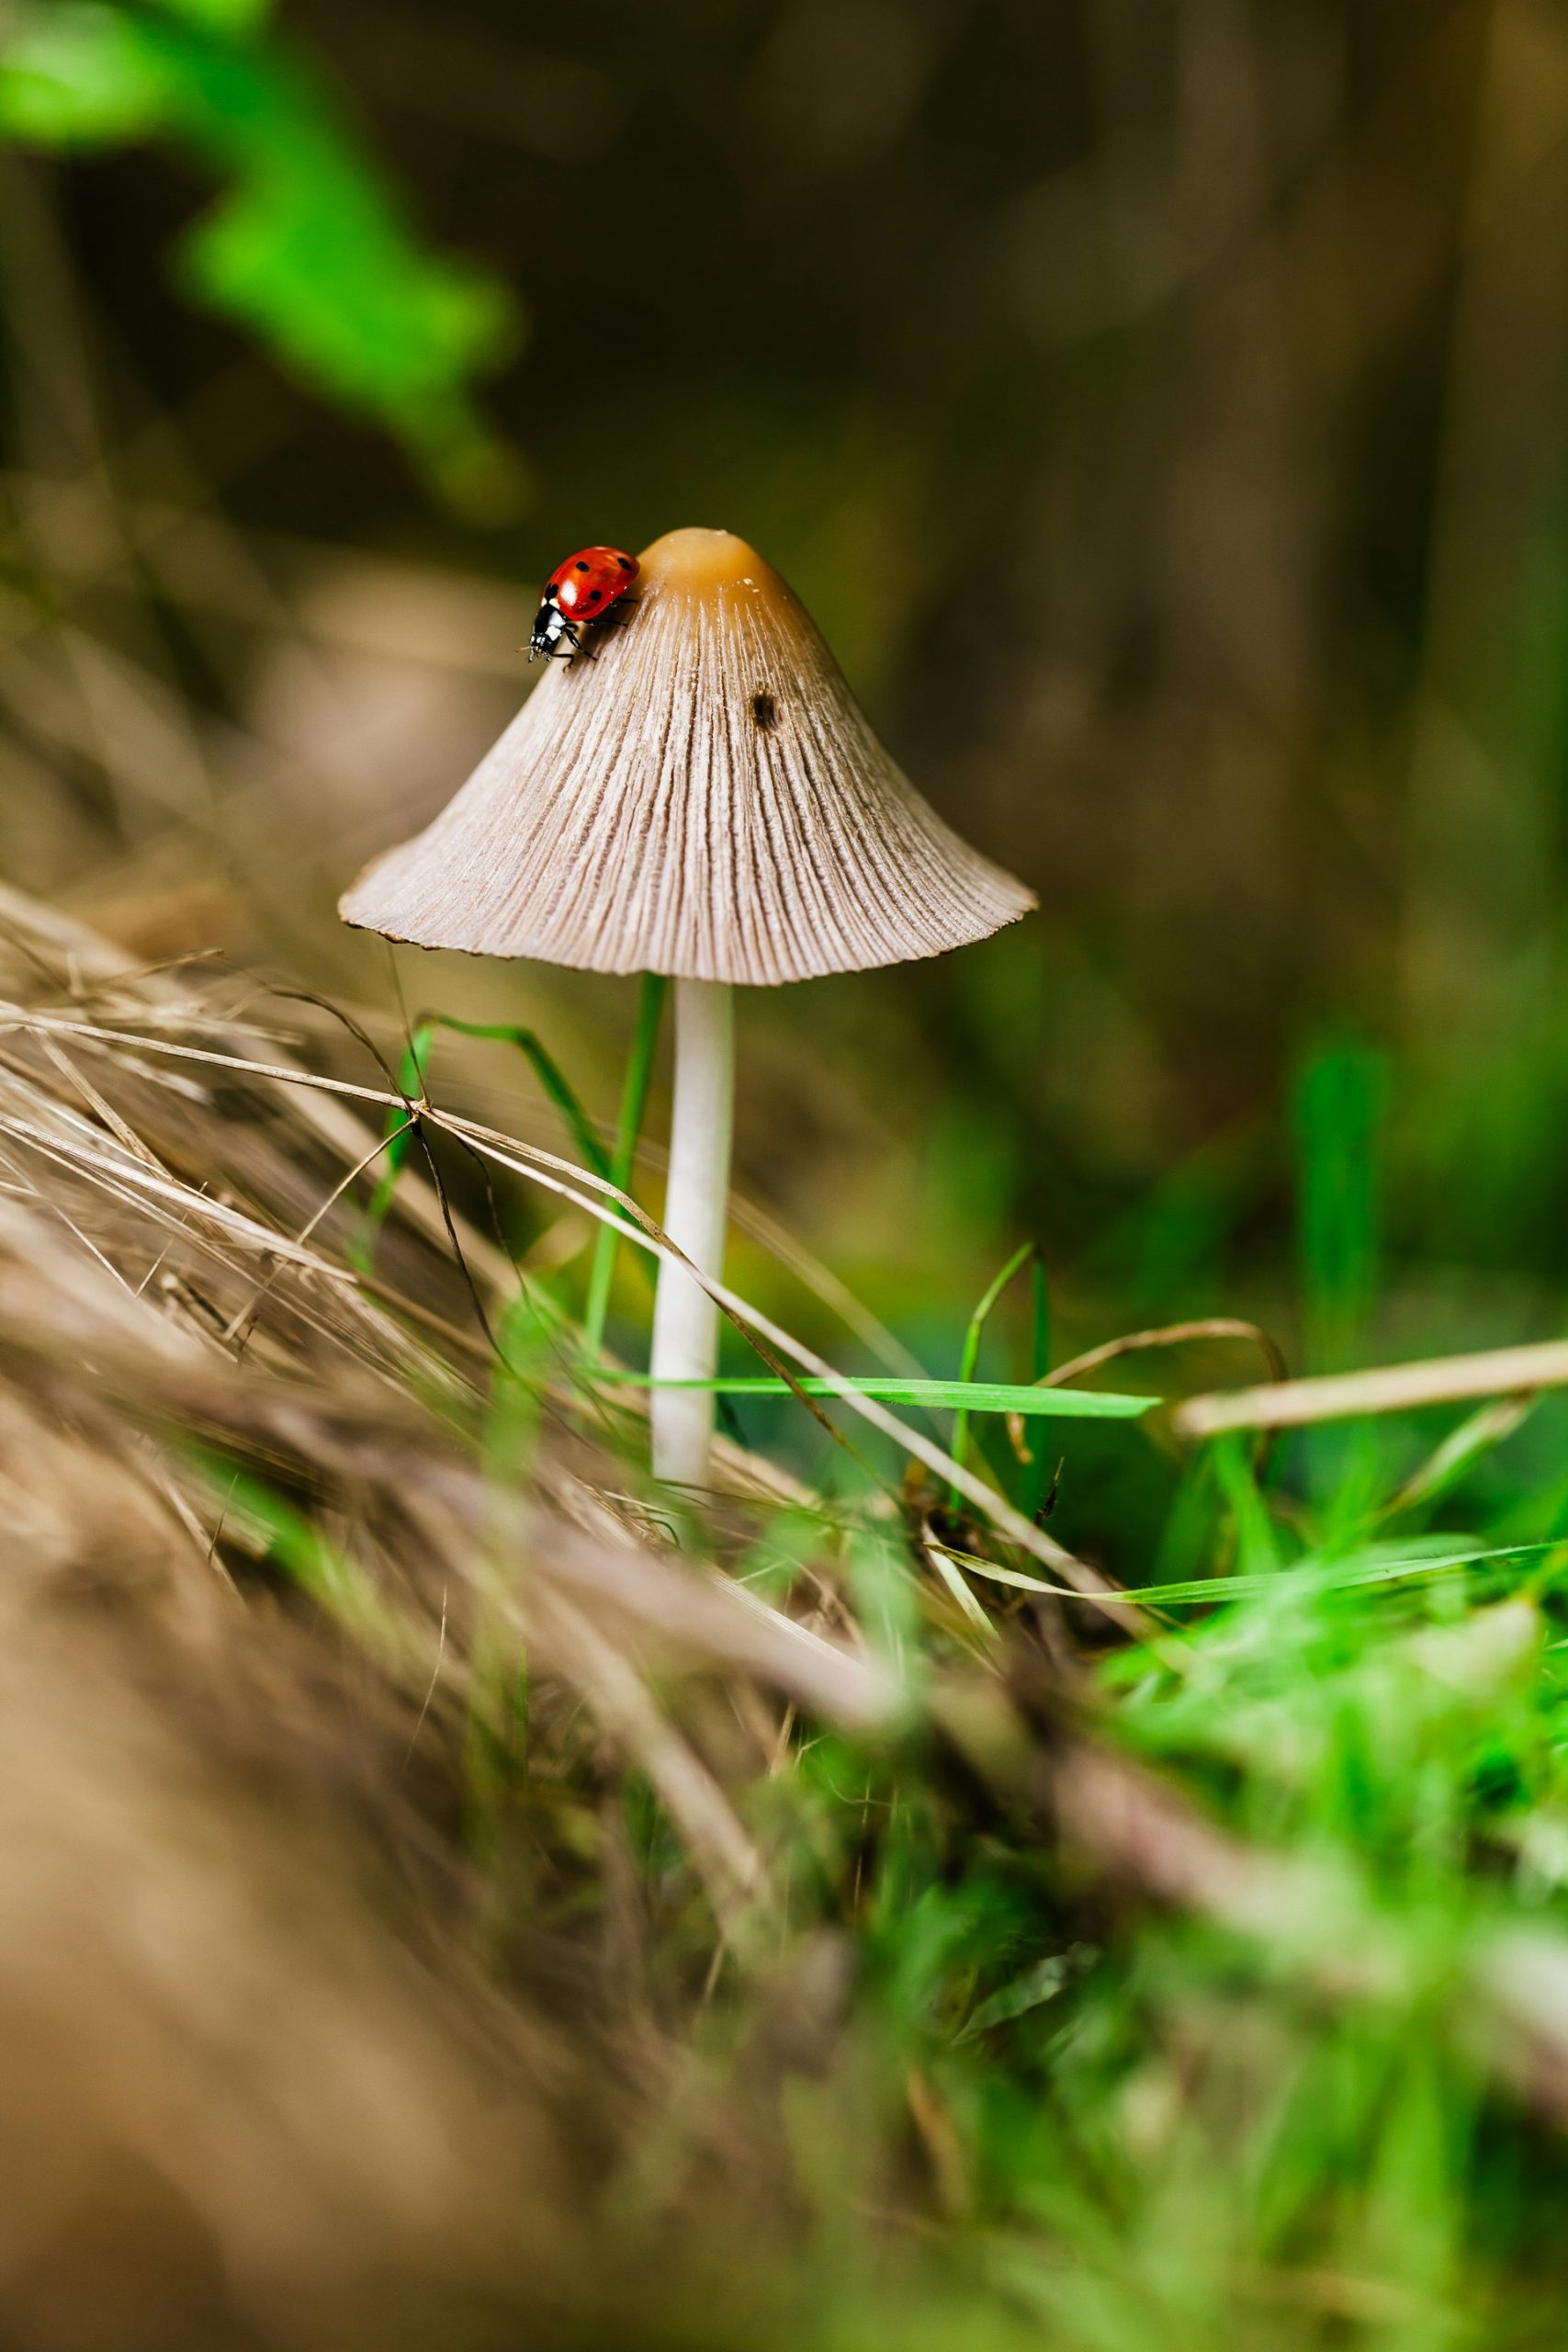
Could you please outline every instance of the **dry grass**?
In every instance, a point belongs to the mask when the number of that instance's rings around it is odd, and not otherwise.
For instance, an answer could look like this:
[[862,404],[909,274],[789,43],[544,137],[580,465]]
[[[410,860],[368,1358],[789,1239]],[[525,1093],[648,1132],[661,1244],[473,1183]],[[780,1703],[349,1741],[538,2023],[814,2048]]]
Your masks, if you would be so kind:
[[[864,2259],[919,2266],[971,2208],[962,2132],[912,2050],[895,2055],[893,2103],[865,2088],[879,2029],[851,2015],[852,1954],[875,1934],[863,1890],[877,1757],[899,1753],[954,1855],[997,1835],[1010,1871],[1058,1854],[1060,1939],[1130,1903],[1183,1914],[1254,1950],[1312,2009],[1403,2013],[1420,1962],[1341,1866],[1255,1844],[1133,1757],[1089,1659],[1137,1629],[1175,1686],[1208,1669],[1179,1629],[1146,1625],[1099,1576],[872,1399],[842,1400],[969,1501],[967,1534],[1063,1598],[960,1611],[875,1479],[833,1510],[736,1445],[720,1450],[718,1491],[683,1503],[648,1486],[636,1405],[583,1379],[573,1332],[486,1227],[495,1185],[538,1186],[572,1218],[620,1212],[656,1252],[659,1228],[558,1157],[397,1095],[351,1022],[209,967],[148,972],[66,919],[12,894],[0,900],[0,1499],[7,1538],[0,1673],[0,2025],[13,2056],[1,2101],[0,2329],[23,2347],[501,2344],[525,2331],[615,2341],[666,2307],[688,2328],[696,2280],[713,2341],[759,2343],[813,2190],[789,2121],[802,2080],[831,2075],[841,2115],[867,2115],[857,2190],[829,2206]],[[1519,1921],[1470,1937],[1445,1993],[1445,2046],[1554,2121],[1568,2105],[1568,1946]],[[403,1109],[443,1142],[457,1201],[410,1165],[367,1275],[365,1209],[381,1121]],[[818,1829],[840,1855],[814,1886],[809,1814],[789,1777],[821,1738],[842,1738],[866,1793],[834,1785]],[[877,1591],[854,1568],[867,1544],[901,1566],[919,1620],[868,1638]],[[771,1362],[827,1370],[774,1322],[722,1293]],[[758,1597],[757,1559],[793,1528],[792,1572]]]
[[[94,937],[13,896],[5,901],[0,1080],[0,1475],[6,1531],[0,2012],[12,2052],[0,2130],[12,2188],[0,2231],[0,2309],[16,2343],[341,2342],[418,2342],[462,2340],[465,2312],[546,2301],[571,2258],[585,2174],[656,2090],[670,2060],[647,2003],[630,1899],[592,1903],[588,1927],[570,1927],[572,1884],[631,1885],[613,1792],[624,1759],[639,1764],[678,1826],[712,1904],[708,1937],[756,1942],[770,1897],[761,1863],[721,1783],[766,1769],[787,1705],[862,1725],[889,1713],[896,1694],[829,1592],[812,1623],[782,1615],[680,1556],[649,1526],[570,1384],[518,1388],[512,1423],[492,1395],[491,1351],[434,1196],[411,1175],[382,1241],[373,1289],[338,1254],[358,1212],[335,1190],[370,1146],[340,1093],[187,1057],[291,1065],[276,1007],[235,981],[134,972]],[[527,1937],[493,1914],[491,1855],[524,1811],[536,1872]],[[660,1687],[716,1670],[734,1685],[728,1729],[701,1750]],[[492,1322],[512,1267],[480,1234],[460,1228],[463,1261]],[[761,1498],[779,1483],[730,1452],[730,1485]],[[570,2039],[547,2022],[565,1984],[575,1987]],[[527,1739],[530,1795],[517,1800],[516,1748]],[[485,1466],[509,1442],[526,1478]]]

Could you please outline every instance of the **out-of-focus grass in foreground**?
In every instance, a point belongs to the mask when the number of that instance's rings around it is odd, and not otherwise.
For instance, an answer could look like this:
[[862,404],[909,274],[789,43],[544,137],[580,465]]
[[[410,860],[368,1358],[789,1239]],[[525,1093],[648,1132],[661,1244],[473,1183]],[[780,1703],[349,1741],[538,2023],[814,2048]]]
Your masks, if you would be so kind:
[[[706,1498],[650,1485],[636,1387],[598,1379],[577,1323],[592,1254],[513,1253],[526,1211],[548,1231],[600,1197],[530,1144],[411,1097],[324,1001],[193,968],[150,976],[80,928],[15,895],[4,903],[0,1086],[0,1462],[8,1491],[7,1709],[27,1776],[6,1814],[0,2020],[27,2052],[16,2114],[57,2193],[10,2210],[0,2297],[21,2341],[141,2342],[138,2326],[280,2345],[642,2341],[719,2346],[1051,2343],[1097,2352],[1163,2343],[1521,2346],[1551,2342],[1568,2290],[1553,2214],[1568,2183],[1568,1819],[1562,1770],[1568,1485],[1536,1466],[1553,1400],[1337,1427],[1262,1453],[1245,1436],[1182,1454],[1162,1420],[1027,1419],[960,1462],[868,1397],[778,1401],[827,1447],[810,1477],[727,1440]],[[1369,1309],[1381,1072],[1338,1047],[1303,1077],[1297,1122],[1305,1295],[1332,1353]],[[1044,1429],[1066,1487],[1092,1447],[1107,1541],[1069,1549],[1004,1499]],[[1097,1569],[1146,1514],[1164,1497],[1134,1604]],[[1113,1368],[1169,1391],[1185,1358],[1147,1336]],[[379,1159],[412,1116],[415,1140],[366,1246]],[[120,2335],[49,2333],[107,2297]],[[821,1359],[748,1307],[797,1372]]]

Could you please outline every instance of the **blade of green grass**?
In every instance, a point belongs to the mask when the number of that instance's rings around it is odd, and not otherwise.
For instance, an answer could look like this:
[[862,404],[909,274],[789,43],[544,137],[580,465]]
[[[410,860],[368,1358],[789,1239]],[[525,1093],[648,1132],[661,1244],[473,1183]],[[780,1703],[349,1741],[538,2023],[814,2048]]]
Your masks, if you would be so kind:
[[[971,1385],[987,1317],[1016,1273],[1037,1256],[1037,1245],[1031,1241],[1021,1246],[1004,1264],[983,1295],[967,1326],[960,1361],[959,1380],[964,1386]],[[954,1426],[952,1448],[953,1458],[961,1466],[966,1465],[969,1448],[969,1417],[967,1404],[960,1404]],[[949,1504],[955,1509],[960,1501],[956,1487],[949,1487]]]
[[1170,1585],[1128,1589],[1124,1598],[1153,1602],[1195,1602],[1251,1598],[1292,1589],[1325,1591],[1355,1589],[1428,1576],[1451,1573],[1470,1566],[1553,1548],[1550,1541],[1528,1544],[1463,1549],[1414,1559],[1355,1558],[1326,1564],[1316,1563]]
[[931,1566],[969,1623],[987,1643],[995,1643],[998,1637],[997,1628],[953,1564],[953,1555],[937,1547],[929,1545],[924,1548]]
[[[1155,1397],[1123,1393],[1042,1389],[1032,1385],[918,1379],[879,1375],[835,1380],[803,1375],[795,1385],[807,1396],[830,1397],[850,1391],[874,1399],[931,1408],[992,1413],[1018,1413],[1037,1418],[1132,1419],[1144,1415],[1161,1400]],[[654,1381],[643,1373],[600,1369],[597,1378],[643,1387],[675,1387],[740,1396],[786,1396],[794,1393],[790,1383],[779,1378],[734,1376],[707,1380]]]
[[[398,1086],[415,1105],[423,1102],[435,1031],[445,1030],[478,1039],[512,1044],[525,1055],[545,1091],[565,1119],[580,1154],[595,1174],[608,1181],[621,1182],[581,1100],[536,1033],[514,1024],[476,1024],[441,1012],[425,1011],[412,1023],[409,1044],[399,1065]],[[352,1254],[360,1272],[369,1272],[377,1239],[391,1207],[401,1170],[413,1143],[415,1123],[400,1104],[388,1111],[384,1129],[386,1143],[382,1172],[367,1212],[366,1229]]]
[[[1349,1559],[1336,1563],[1303,1562],[1278,1569],[1124,1589],[1106,1598],[1133,1604],[1214,1604],[1289,1592],[1349,1590],[1457,1571],[1476,1565],[1558,1548],[1552,1540],[1537,1543],[1462,1550],[1414,1558]],[[1008,1587],[1044,1593],[1059,1593],[1064,1588],[953,1546],[926,1546],[977,1575]]]
[[1051,1338],[1051,1313],[1049,1285],[1043,1263],[1036,1250],[1032,1270],[1032,1316],[1030,1378],[1033,1382],[1043,1381],[1050,1369]]
[[[399,1178],[414,1141],[416,1119],[400,1104],[389,1108],[384,1121],[382,1170],[367,1209],[364,1228],[348,1250],[350,1260],[362,1273],[371,1271],[377,1239],[393,1204]],[[408,1046],[399,1064],[397,1083],[401,1093],[416,1105],[423,1098],[429,1057],[434,1038],[431,1021],[423,1019],[412,1026]]]
[[[1032,1315],[1030,1380],[1033,1385],[1044,1381],[1051,1368],[1051,1304],[1049,1284],[1044,1264],[1037,1250],[1031,1271]],[[1023,1464],[1021,1505],[1031,1520],[1038,1517],[1044,1504],[1050,1483],[1050,1461],[1036,1449],[1033,1459]]]
[[1469,1470],[1510,1437],[1541,1403],[1539,1395],[1501,1396],[1489,1400],[1443,1438],[1428,1457],[1405,1477],[1376,1515],[1383,1521],[1433,1503],[1465,1476]]
[[1297,1080],[1293,1108],[1298,1169],[1298,1243],[1309,1369],[1336,1372],[1353,1360],[1370,1315],[1378,1258],[1380,1147],[1387,1080],[1382,1058],[1359,1043],[1348,1041],[1324,1046],[1305,1062]]
[[[1293,1104],[1297,1163],[1297,1212],[1303,1335],[1308,1371],[1320,1374],[1341,1371],[1362,1357],[1372,1320],[1379,1258],[1382,1143],[1387,1080],[1382,1058],[1352,1039],[1323,1046],[1304,1063],[1297,1081]],[[1314,1432],[1299,1444],[1307,1489],[1320,1510],[1332,1509],[1334,1531],[1348,1534],[1375,1505],[1385,1484],[1386,1438],[1371,1425]]]
[[592,1171],[606,1181],[614,1181],[613,1164],[583,1104],[536,1033],[518,1025],[473,1023],[441,1013],[429,1013],[421,1019],[446,1030],[479,1039],[511,1044],[525,1056],[547,1095],[564,1117],[579,1152]]
[[[663,976],[649,974],[642,979],[633,1039],[626,1071],[615,1148],[610,1172],[613,1181],[623,1193],[629,1189],[649,1090],[668,983]],[[583,1354],[586,1362],[596,1362],[601,1351],[620,1238],[612,1227],[601,1224],[596,1237],[583,1327]]]

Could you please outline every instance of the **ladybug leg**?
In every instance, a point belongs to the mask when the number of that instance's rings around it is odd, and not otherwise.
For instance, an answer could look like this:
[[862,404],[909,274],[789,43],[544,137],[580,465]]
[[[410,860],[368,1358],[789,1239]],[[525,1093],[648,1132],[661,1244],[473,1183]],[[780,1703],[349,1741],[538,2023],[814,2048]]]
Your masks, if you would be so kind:
[[621,598],[607,611],[600,616],[595,625],[599,629],[606,633],[619,629],[625,623],[637,600]]

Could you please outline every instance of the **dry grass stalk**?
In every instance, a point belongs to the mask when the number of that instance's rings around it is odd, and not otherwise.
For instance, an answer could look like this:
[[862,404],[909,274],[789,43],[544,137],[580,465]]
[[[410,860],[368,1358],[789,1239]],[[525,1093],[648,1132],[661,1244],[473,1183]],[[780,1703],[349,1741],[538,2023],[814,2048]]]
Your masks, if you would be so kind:
[[[315,2346],[361,2331],[387,2346],[469,2339],[454,2278],[491,2313],[546,2294],[581,2255],[555,2185],[574,2178],[577,2132],[604,2134],[623,2095],[603,2041],[561,2044],[471,1973],[462,1928],[468,1872],[413,1797],[462,1783],[465,1743],[504,1734],[486,1679],[486,1650],[527,1651],[540,1770],[593,1738],[648,1772],[736,1948],[755,1953],[767,1911],[767,1859],[739,1822],[731,1757],[707,1754],[681,1701],[694,1675],[754,1691],[758,1743],[771,1758],[786,1707],[863,1727],[893,1720],[893,1680],[863,1653],[637,1535],[613,1493],[622,1468],[551,1407],[525,1493],[487,1473],[479,1442],[491,1371],[482,1341],[464,1340],[465,1285],[402,1195],[383,1238],[389,1279],[373,1293],[335,1255],[353,1226],[341,1176],[366,1158],[367,1130],[223,981],[129,973],[110,952],[12,898],[0,965],[0,1501],[7,1529],[4,1747],[12,1759],[0,1833],[8,1961],[0,1964],[0,2021],[19,2058],[0,2111],[0,2147],[27,2148],[30,2186],[0,2225],[0,2319],[19,2342],[82,2348],[224,2341]],[[595,1990],[608,2032],[639,2047],[637,2098],[660,2096],[663,2058],[635,1977]],[[325,1100],[350,1130],[325,1134],[312,1113]]]
[[1292,1381],[1237,1391],[1207,1394],[1190,1398],[1176,1408],[1172,1421],[1179,1436],[1197,1440],[1239,1430],[1284,1428],[1488,1397],[1513,1396],[1568,1385],[1568,1342],[1551,1341]]
[[[614,1223],[633,1244],[680,1265],[749,1337],[764,1341],[800,1372],[834,1384],[840,1402],[953,1486],[1009,1541],[1036,1557],[1074,1589],[1091,1600],[1111,1590],[1107,1579],[1037,1528],[993,1488],[877,1400],[863,1394],[829,1363],[737,1293],[700,1273],[637,1204],[592,1171],[474,1122],[425,1106],[420,1114],[432,1127],[459,1139],[488,1162],[570,1203],[597,1221]],[[400,1097],[383,1087],[342,1081],[202,1046],[51,1015],[12,1014],[17,1026],[56,1037],[72,1035],[138,1056],[167,1055],[243,1079],[333,1092],[387,1112],[408,1108]],[[771,1491],[773,1484],[765,1465],[756,1465],[759,1490]],[[330,1268],[333,1280],[341,1280],[342,1269]]]

